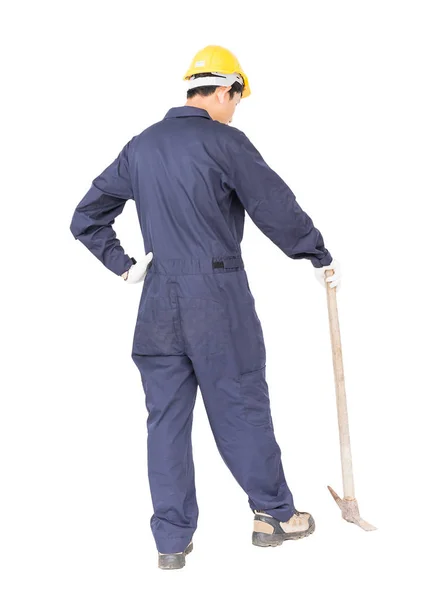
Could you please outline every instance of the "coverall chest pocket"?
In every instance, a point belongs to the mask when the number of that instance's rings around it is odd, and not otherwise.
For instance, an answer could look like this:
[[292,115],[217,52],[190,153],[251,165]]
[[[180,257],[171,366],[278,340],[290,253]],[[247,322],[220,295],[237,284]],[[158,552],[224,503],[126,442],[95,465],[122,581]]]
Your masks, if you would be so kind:
[[247,372],[241,375],[239,380],[240,390],[240,396],[243,403],[243,408],[246,421],[252,425],[268,427],[272,427],[272,422],[270,408],[269,392],[265,376],[265,367],[255,371]]

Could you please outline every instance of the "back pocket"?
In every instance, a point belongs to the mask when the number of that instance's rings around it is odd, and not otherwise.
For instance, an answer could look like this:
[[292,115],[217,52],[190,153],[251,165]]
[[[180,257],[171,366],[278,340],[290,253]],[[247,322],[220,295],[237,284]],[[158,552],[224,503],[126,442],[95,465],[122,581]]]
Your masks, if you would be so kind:
[[270,404],[268,388],[265,376],[265,365],[260,369],[245,373],[240,376],[240,395],[243,401],[244,412],[247,422],[253,425],[260,426],[272,427],[272,422],[270,408]]

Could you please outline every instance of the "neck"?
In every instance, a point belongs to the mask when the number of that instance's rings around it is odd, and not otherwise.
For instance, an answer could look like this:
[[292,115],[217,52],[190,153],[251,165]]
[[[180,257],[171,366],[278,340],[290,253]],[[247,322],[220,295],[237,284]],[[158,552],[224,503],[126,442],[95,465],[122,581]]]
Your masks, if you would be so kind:
[[209,103],[206,98],[199,96],[198,96],[188,99],[187,100],[185,106],[189,106],[198,108],[203,109],[207,111],[209,110]]
[[185,106],[195,107],[207,111],[212,120],[217,120],[223,122],[220,116],[219,105],[214,95],[209,96],[205,97],[198,95],[191,98],[187,100]]

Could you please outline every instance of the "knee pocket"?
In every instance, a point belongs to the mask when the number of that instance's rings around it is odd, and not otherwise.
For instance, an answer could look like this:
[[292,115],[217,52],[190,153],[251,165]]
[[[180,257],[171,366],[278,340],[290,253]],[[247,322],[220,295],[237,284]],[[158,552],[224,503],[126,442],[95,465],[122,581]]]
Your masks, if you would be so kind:
[[263,367],[254,371],[244,373],[240,375],[239,385],[240,393],[243,403],[243,408],[246,421],[252,425],[272,427],[268,387],[265,377],[265,365]]

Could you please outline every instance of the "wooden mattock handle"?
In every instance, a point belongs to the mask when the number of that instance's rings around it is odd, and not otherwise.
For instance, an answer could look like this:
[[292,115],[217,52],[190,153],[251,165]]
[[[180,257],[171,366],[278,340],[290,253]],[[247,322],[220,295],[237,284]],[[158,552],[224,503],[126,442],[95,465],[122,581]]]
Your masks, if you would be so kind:
[[[345,385],[343,362],[336,294],[336,288],[330,288],[330,283],[326,283],[328,307],[330,332],[333,360],[339,432],[343,483],[344,495],[344,499],[355,499],[351,449]],[[326,270],[325,277],[333,276],[334,270]]]

